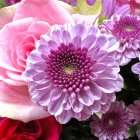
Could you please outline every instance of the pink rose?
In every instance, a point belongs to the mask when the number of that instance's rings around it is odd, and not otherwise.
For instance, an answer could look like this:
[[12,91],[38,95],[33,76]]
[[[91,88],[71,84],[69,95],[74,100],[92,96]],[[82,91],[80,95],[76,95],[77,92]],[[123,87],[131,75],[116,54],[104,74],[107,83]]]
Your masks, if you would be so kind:
[[57,0],[24,0],[17,4],[12,7],[14,7],[11,14],[6,15],[8,16],[3,15],[0,18],[1,31],[0,32],[0,53],[1,51],[0,60],[0,116],[7,117],[14,119],[21,120],[25,122],[35,119],[39,119],[50,115],[35,104],[31,102],[26,83],[21,79],[21,75],[25,69],[26,65],[26,60],[31,51],[35,49],[36,40],[40,39],[40,35],[45,33],[49,31],[51,26],[55,24],[64,24],[67,22],[73,22],[73,21],[69,13],[59,4]]

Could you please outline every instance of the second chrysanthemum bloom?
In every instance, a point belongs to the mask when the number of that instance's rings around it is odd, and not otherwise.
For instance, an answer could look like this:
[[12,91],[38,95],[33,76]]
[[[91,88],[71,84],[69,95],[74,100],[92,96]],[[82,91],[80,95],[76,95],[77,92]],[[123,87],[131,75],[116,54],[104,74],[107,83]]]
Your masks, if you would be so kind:
[[126,107],[124,103],[125,102],[119,101],[121,102],[115,101],[117,102],[112,103],[109,109],[106,113],[102,115],[101,119],[100,119],[95,116],[93,116],[93,121],[90,125],[92,134],[93,134],[98,137],[99,137],[99,140],[123,140],[129,138],[129,133],[128,133],[131,126],[131,117],[129,115],[128,109]]
[[91,25],[82,24],[72,25],[67,24],[64,26],[55,26],[51,29],[50,33],[42,36],[40,41],[38,41],[36,50],[31,53],[27,61],[27,66],[25,71],[23,74],[23,79],[28,82],[29,90],[32,100],[41,106],[47,111],[51,114],[54,115],[59,122],[64,123],[68,122],[72,117],[81,120],[85,120],[95,113],[101,112],[106,112],[111,104],[115,99],[114,91],[120,91],[123,86],[123,80],[119,73],[119,66],[114,59],[108,52],[101,50],[101,47],[109,44],[109,40],[100,34],[99,30]]
[[131,15],[113,15],[110,20],[108,20],[104,21],[102,25],[100,25],[101,30],[104,32],[109,33],[115,37],[111,38],[110,37],[111,43],[112,44],[116,44],[114,48],[114,45],[112,48],[112,45],[106,48],[105,49],[109,52],[113,52],[113,54],[116,58],[116,59],[121,66],[125,65],[129,62],[130,62],[132,58],[137,58],[140,52],[140,18],[139,16]]

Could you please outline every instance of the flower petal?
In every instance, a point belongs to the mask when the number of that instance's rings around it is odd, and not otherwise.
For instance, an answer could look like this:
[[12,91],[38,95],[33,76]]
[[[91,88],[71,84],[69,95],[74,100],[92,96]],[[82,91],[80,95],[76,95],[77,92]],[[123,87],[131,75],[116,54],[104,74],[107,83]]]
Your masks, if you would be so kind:
[[6,117],[14,119],[24,121],[22,122],[27,122],[35,119],[39,119],[50,116],[51,115],[47,112],[43,111],[40,107],[35,104],[31,102],[30,96],[28,94],[27,87],[25,86],[18,87],[10,86],[2,82],[0,84],[1,85],[0,88],[0,116],[2,117]]
[[60,5],[58,1],[54,0],[24,0],[23,2],[22,0],[19,6],[16,10],[14,18],[14,20],[21,19],[29,17],[36,17],[41,19],[47,22],[51,25],[58,24],[64,24],[66,22],[73,22],[73,21],[69,13]]

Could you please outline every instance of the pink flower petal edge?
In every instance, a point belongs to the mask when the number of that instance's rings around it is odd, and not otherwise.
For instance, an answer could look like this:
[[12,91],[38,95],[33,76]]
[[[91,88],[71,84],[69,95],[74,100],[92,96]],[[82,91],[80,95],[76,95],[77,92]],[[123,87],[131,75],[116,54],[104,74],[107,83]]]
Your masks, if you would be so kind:
[[1,117],[8,117],[13,119],[20,120],[24,122],[27,122],[32,120],[39,119],[49,116],[51,115],[48,112],[44,111],[30,100],[27,89],[27,87],[25,86],[18,87],[10,86],[2,82],[0,82],[0,92],[1,90],[0,99],[0,111]]

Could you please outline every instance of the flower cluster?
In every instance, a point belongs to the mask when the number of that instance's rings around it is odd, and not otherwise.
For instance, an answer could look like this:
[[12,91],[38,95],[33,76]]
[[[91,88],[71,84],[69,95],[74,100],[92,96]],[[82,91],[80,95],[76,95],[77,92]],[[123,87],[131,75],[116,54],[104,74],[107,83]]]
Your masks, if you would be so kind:
[[[97,137],[101,140],[121,140],[136,136],[140,139],[140,103],[139,96],[140,86],[139,82],[140,78],[140,4],[139,0],[67,0],[6,0],[8,7],[0,8],[0,85],[0,117],[0,139],[8,139],[51,140],[58,140],[61,132],[61,124],[65,124],[69,122],[77,121],[82,121],[89,125],[89,121],[91,121],[90,126],[92,137]],[[84,139],[79,136],[77,139]],[[81,132],[83,126],[81,122]],[[63,139],[63,131],[61,138]],[[45,132],[46,128],[48,133]]]

